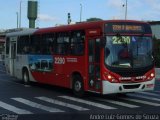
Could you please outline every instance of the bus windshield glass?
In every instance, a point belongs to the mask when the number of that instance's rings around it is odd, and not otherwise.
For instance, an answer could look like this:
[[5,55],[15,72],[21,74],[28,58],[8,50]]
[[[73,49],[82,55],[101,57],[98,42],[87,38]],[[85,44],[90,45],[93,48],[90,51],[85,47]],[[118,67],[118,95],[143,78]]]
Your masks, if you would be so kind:
[[105,61],[106,65],[111,67],[128,68],[138,68],[145,67],[149,66],[153,64],[152,47],[152,39],[151,37],[133,36],[122,36],[118,35],[120,36],[106,36],[106,39],[107,43],[105,47]]

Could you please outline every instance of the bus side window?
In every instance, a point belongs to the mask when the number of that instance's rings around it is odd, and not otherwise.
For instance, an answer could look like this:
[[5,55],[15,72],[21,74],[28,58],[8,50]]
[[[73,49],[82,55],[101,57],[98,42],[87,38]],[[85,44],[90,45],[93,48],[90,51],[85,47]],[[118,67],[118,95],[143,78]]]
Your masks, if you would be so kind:
[[18,39],[17,46],[17,50],[18,48],[17,53],[20,54],[27,54],[31,51],[29,50],[30,48],[30,43],[29,36],[20,36]]
[[41,46],[41,53],[44,54],[50,54],[48,55],[53,54],[53,44],[55,40],[54,35],[55,34],[50,34],[52,33],[48,34],[44,34],[42,35],[40,40]]
[[41,38],[40,35],[32,35],[34,36],[30,36],[30,53],[33,54],[41,54],[40,47],[41,49],[41,45],[40,38]]
[[63,54],[63,45],[62,47],[63,41],[63,37],[62,33],[58,33],[57,42],[56,50],[56,54]]
[[56,54],[60,54],[67,55],[70,53],[70,44],[69,35],[66,33],[58,33],[57,42],[56,47],[55,45],[56,49]]
[[65,54],[70,54],[70,41],[69,36],[70,35],[66,34],[64,36],[64,48]]
[[7,36],[5,45],[6,47],[6,54],[9,54],[9,47],[10,43],[9,40],[9,36],[8,38]]
[[75,31],[77,32],[73,32],[71,38],[71,54],[76,55],[83,55],[84,53],[84,35],[85,35],[83,31]]

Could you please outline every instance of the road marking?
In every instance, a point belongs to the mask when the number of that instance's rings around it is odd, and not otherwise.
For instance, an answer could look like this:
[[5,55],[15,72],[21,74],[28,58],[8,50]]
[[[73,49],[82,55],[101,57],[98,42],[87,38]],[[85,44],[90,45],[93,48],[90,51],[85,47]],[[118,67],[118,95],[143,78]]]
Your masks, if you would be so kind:
[[160,104],[146,101],[137,99],[125,98],[119,98],[122,99],[129,101],[140,103],[149,105],[154,106],[160,106]]
[[65,112],[59,109],[54,108],[40,104],[36,103],[26,99],[20,98],[11,98],[14,100],[20,102],[29,106],[43,110],[51,112]]
[[160,97],[160,91],[153,91],[159,94]]
[[8,104],[1,101],[0,102],[0,107],[1,107],[5,109],[13,112],[17,114],[34,114],[32,112],[22,109],[16,107]]
[[93,98],[94,99],[99,101],[106,102],[118,105],[130,108],[136,108],[141,106],[139,106],[130,104],[118,101],[114,100],[101,99]]
[[142,98],[150,100],[159,101],[160,103],[160,99],[156,98],[155,98],[144,96],[133,94],[127,94],[128,96],[135,97]]
[[156,96],[160,96],[160,95],[154,93],[144,92],[136,92],[138,93],[147,95]]
[[77,98],[68,96],[58,96],[58,97],[70,100],[77,102],[82,103],[93,106],[105,109],[118,109],[110,106],[104,105],[99,103],[93,102],[90,101]]
[[55,104],[66,107],[70,108],[81,111],[88,110],[90,109],[85,108],[75,105],[64,102],[56,100],[51,98],[43,97],[34,97],[36,98],[44,101],[47,102]]

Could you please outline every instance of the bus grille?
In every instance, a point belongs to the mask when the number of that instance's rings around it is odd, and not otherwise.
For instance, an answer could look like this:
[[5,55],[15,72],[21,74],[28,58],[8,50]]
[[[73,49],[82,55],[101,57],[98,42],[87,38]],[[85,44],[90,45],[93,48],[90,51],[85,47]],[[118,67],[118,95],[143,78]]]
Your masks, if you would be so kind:
[[123,88],[126,89],[135,89],[140,87],[140,84],[136,84],[138,85],[123,85]]

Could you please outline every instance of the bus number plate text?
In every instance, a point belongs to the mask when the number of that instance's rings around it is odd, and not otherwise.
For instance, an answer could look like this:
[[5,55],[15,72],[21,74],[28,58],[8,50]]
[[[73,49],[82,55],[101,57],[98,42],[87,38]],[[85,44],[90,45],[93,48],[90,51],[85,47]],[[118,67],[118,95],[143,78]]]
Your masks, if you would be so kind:
[[65,64],[65,58],[61,57],[55,57],[55,64]]

